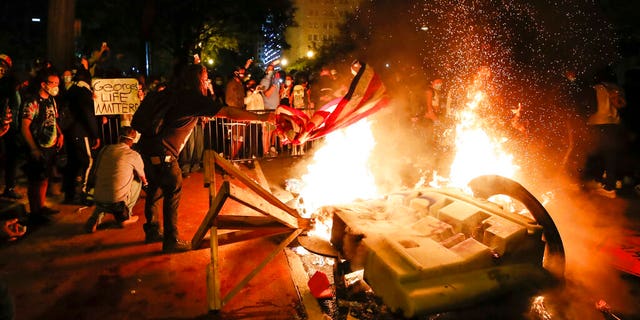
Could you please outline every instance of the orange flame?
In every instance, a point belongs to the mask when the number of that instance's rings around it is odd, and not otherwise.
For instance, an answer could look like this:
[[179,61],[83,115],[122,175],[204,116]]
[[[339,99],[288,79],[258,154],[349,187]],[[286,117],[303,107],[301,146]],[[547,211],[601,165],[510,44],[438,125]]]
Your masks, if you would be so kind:
[[[381,197],[368,164],[375,142],[370,123],[366,118],[355,124],[326,136],[324,145],[315,152],[312,164],[308,166],[308,173],[302,176],[302,186],[299,194],[305,202],[301,204],[307,214],[313,216],[320,207],[327,205],[346,204],[358,199],[372,199]],[[501,145],[507,140],[492,138],[484,129],[482,120],[477,113],[478,106],[485,96],[479,89],[471,97],[465,108],[456,115],[459,121],[456,127],[455,150],[456,154],[452,163],[449,178],[442,178],[435,174],[430,184],[433,188],[441,185],[459,188],[468,192],[467,182],[480,175],[494,174],[512,178],[518,169],[513,163],[513,157],[502,150]],[[314,230],[309,233],[329,240],[331,229],[331,217],[314,217],[316,222]]]

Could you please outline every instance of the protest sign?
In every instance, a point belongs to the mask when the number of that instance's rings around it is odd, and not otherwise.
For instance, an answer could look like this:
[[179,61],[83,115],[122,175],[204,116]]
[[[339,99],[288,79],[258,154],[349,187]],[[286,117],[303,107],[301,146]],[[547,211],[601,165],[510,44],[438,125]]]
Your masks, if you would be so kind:
[[92,84],[94,92],[94,109],[96,115],[133,114],[140,104],[140,100],[138,96],[138,83],[136,79],[132,78],[117,78],[115,79],[93,79]]

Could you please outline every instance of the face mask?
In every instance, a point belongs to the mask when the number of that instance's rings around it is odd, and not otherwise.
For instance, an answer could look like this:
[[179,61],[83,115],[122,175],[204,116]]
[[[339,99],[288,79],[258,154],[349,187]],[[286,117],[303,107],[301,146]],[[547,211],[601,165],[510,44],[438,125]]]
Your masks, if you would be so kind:
[[70,83],[72,80],[72,76],[65,76],[64,78],[64,82],[66,83]]
[[47,91],[50,95],[55,97],[56,96],[57,96],[59,92],[59,88],[58,87],[54,87],[49,89],[47,90],[49,91]]
[[220,86],[223,85],[223,81],[219,81],[219,80],[215,82],[217,86],[218,85]]
[[292,81],[290,80],[286,80],[285,82],[286,86],[291,86],[292,85]]

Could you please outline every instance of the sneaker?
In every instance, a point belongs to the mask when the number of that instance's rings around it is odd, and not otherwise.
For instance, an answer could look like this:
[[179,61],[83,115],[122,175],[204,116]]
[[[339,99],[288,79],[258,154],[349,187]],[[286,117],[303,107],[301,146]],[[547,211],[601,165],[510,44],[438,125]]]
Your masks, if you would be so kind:
[[163,245],[162,250],[165,253],[172,253],[190,251],[191,249],[191,244],[188,242],[183,240],[177,239],[176,239],[172,241],[163,241]]
[[91,216],[87,221],[84,226],[84,229],[86,233],[92,233],[96,232],[97,228],[97,227],[100,223],[100,219],[96,217]]
[[129,225],[136,223],[139,219],[139,217],[137,216],[130,216],[129,219],[126,220],[121,222],[118,224],[120,228],[123,228]]
[[12,199],[18,200],[23,198],[23,196],[15,192],[16,191],[12,188],[8,188],[10,189],[5,189],[5,190],[2,195],[4,197]]

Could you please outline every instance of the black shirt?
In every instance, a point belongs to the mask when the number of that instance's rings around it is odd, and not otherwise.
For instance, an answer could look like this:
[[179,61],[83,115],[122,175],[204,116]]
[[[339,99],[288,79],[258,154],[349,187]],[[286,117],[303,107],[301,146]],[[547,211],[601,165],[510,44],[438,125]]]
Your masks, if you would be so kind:
[[[142,152],[148,155],[171,155],[177,158],[189,137],[199,118],[203,116],[208,117],[212,117],[216,115],[222,107],[221,103],[211,97],[204,96],[197,91],[183,91],[172,94],[172,104],[165,117],[162,131],[159,136],[160,141],[159,145],[151,146],[144,148],[141,145],[152,143],[154,141],[140,141]],[[164,147],[162,151],[158,148],[160,146]],[[156,144],[158,144],[158,140],[154,138]]]

